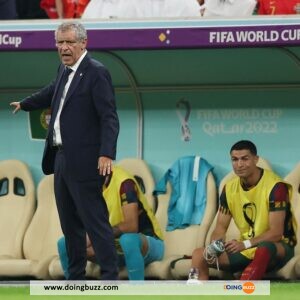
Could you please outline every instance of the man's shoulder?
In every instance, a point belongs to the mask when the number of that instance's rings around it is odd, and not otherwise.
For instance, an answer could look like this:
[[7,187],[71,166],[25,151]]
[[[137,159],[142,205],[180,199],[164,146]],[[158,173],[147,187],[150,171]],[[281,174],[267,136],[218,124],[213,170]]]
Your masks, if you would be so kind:
[[234,176],[227,181],[224,187],[225,188],[232,185],[239,184],[240,182],[240,177],[234,174]]
[[102,68],[106,69],[106,68],[103,64],[103,63],[96,59],[91,57],[87,57],[91,66],[95,68]]
[[98,60],[90,57],[88,57],[87,65],[87,69],[88,69],[92,77],[93,76],[99,76],[107,78],[107,76],[110,76],[110,74],[108,70],[104,64]]
[[267,169],[263,169],[264,173],[264,177],[267,177],[275,181],[275,182],[277,181],[282,182],[283,180],[277,173],[272,170]]

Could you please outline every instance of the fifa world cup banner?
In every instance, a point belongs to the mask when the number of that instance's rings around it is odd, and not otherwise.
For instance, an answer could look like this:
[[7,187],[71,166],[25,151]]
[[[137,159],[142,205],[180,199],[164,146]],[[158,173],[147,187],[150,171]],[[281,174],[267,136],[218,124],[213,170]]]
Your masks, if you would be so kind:
[[[255,47],[278,46],[296,46],[300,44],[300,18],[293,16],[288,18],[265,18],[253,19],[255,18],[232,20],[205,20],[200,18],[193,20],[168,20],[164,21],[146,20],[132,22],[128,21],[94,22],[89,22],[85,24],[88,31],[90,50],[98,49],[102,50],[107,49],[111,50],[116,49],[161,49],[184,48],[206,48]],[[15,50],[56,50],[53,40],[53,31],[58,27],[56,23],[45,24],[36,22],[25,28],[23,24],[13,22],[9,24],[0,24],[0,51]]]

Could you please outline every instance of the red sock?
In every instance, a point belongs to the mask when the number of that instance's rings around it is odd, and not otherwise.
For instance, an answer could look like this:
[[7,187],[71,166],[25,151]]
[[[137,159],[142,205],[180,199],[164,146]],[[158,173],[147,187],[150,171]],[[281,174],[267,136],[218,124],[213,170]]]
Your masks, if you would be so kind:
[[241,276],[240,280],[260,280],[263,276],[265,273],[269,263],[271,256],[269,249],[266,247],[260,247],[256,249],[255,255],[253,261],[245,268]]

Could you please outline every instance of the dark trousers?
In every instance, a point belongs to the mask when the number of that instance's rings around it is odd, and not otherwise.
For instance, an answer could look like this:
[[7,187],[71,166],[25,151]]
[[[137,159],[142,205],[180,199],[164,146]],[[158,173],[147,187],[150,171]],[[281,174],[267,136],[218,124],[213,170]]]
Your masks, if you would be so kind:
[[92,181],[78,181],[73,179],[66,168],[65,155],[63,150],[59,150],[56,155],[55,163],[54,182],[55,196],[62,230],[65,236],[67,249],[69,260],[69,280],[85,280],[85,271],[87,259],[86,254],[86,233],[88,234],[94,249],[97,261],[101,269],[101,280],[118,280],[117,258],[116,249],[115,249],[113,232],[109,222],[107,206],[102,195],[103,178],[99,175],[99,179]]

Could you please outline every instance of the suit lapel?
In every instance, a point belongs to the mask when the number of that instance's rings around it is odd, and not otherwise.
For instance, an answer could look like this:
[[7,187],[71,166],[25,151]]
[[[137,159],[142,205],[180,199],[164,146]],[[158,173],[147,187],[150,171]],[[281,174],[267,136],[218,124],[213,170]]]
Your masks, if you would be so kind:
[[55,86],[55,88],[51,103],[51,117],[49,125],[46,139],[49,138],[51,144],[52,144],[53,136],[53,129],[54,123],[57,113],[60,101],[60,99],[57,99],[57,94],[61,80],[62,80],[62,76],[64,72],[64,66],[62,63],[59,68]]
[[90,59],[88,55],[86,55],[84,59],[82,61],[75,73],[73,79],[69,88],[64,102],[63,109],[65,108],[65,107],[68,103],[72,95],[78,86],[81,80],[84,76],[85,75],[85,71],[88,66]]
[[56,102],[59,102],[60,98],[58,101],[56,98],[58,90],[62,77],[62,76],[64,72],[64,65],[61,65],[59,71],[57,78],[57,79],[54,92],[51,104],[52,110],[54,109],[54,105],[58,103]]
[[61,65],[59,70],[58,72],[57,79],[54,92],[52,99],[51,106],[51,118],[49,126],[49,128],[53,128],[54,121],[56,117],[60,101],[60,99],[57,99],[57,94],[64,70],[64,65]]

